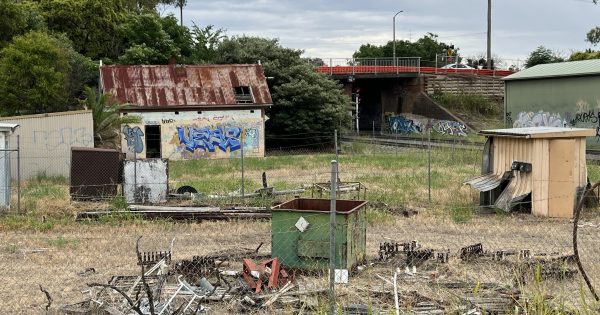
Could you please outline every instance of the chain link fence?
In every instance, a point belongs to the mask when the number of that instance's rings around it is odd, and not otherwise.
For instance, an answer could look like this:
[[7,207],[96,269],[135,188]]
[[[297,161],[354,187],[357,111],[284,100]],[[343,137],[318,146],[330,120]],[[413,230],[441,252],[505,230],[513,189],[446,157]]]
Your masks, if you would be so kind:
[[[480,193],[463,184],[466,179],[482,174],[482,139],[432,133],[406,134],[402,132],[390,133],[384,124],[370,133],[339,135],[339,141],[309,145],[313,139],[325,136],[321,133],[288,136],[306,143],[272,150],[263,158],[175,161],[148,159],[123,160],[123,178],[113,179],[113,165],[96,157],[83,161],[96,183],[79,183],[75,186],[115,185],[115,190],[105,189],[94,198],[71,198],[73,186],[67,178],[41,175],[21,182],[21,215],[9,215],[2,217],[0,268],[5,271],[0,296],[0,308],[4,313],[25,314],[50,312],[92,310],[98,314],[149,314],[326,313],[330,312],[329,283],[329,215],[325,209],[272,210],[277,204],[299,198],[329,200],[331,196],[332,160],[338,160],[336,199],[368,202],[367,206],[336,219],[336,242],[336,261],[335,310],[345,314],[392,314],[397,312],[419,314],[596,313],[599,307],[580,274],[578,262],[596,288],[600,286],[599,254],[600,228],[599,212],[592,199],[584,209],[578,223],[579,260],[573,256],[573,220],[534,217],[527,211],[531,199],[512,212],[480,208]],[[600,181],[600,166],[590,159],[587,172],[591,182]],[[13,181],[13,201],[18,194]],[[289,267],[293,260],[302,266]],[[548,196],[548,203],[559,196]]]

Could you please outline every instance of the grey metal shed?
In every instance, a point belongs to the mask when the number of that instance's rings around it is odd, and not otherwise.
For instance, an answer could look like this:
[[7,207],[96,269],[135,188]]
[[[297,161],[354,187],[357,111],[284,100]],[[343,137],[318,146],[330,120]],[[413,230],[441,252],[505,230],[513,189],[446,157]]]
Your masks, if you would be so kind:
[[11,177],[10,158],[11,150],[9,146],[9,137],[19,125],[18,124],[0,123],[0,210],[10,208],[11,194]]

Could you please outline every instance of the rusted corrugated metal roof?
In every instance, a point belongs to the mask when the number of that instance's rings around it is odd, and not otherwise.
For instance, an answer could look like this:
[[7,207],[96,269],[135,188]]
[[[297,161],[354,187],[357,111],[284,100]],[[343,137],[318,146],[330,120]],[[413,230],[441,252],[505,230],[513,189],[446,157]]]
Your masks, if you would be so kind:
[[[263,70],[259,64],[236,64],[234,65],[137,65],[133,66],[117,65],[101,66],[100,71],[100,77],[103,91],[110,93],[121,103],[126,103],[147,108],[158,107],[205,107],[229,105],[233,106],[256,107],[256,105],[271,105],[272,101]],[[254,101],[252,104],[237,104],[234,94],[234,87],[245,86],[250,87]]]

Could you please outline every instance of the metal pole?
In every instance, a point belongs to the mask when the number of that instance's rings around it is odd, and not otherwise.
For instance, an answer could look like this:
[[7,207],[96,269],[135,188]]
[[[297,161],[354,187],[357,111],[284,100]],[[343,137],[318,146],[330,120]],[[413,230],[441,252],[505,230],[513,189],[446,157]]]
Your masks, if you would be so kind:
[[359,97],[360,99],[358,92],[356,95],[356,131],[357,135],[360,135],[359,126]]
[[134,202],[137,203],[138,201],[137,184],[137,153],[135,149],[134,150],[134,188],[133,186],[134,192]]
[[430,203],[431,201],[431,128],[429,128],[428,131],[428,199]]
[[335,287],[335,271],[336,251],[335,247],[336,239],[336,197],[337,189],[338,167],[338,163],[335,159],[331,163],[331,192],[330,215],[330,237],[329,260],[330,264],[329,268],[330,276],[330,288],[329,292],[330,306],[330,314],[332,315],[336,314]]
[[396,142],[395,147],[395,153],[397,157],[398,154],[398,148],[399,144],[398,139],[398,133],[395,133]]
[[393,279],[394,296],[395,304],[396,315],[400,315],[399,308],[399,302],[397,284],[397,272],[394,272]]
[[394,65],[396,68],[396,72],[398,72],[397,66],[396,53],[396,47],[395,32],[395,28],[396,22],[395,24],[395,19],[397,15],[403,12],[402,10],[400,11],[398,11],[393,17],[393,59]]
[[241,193],[243,199],[245,195],[245,189],[244,170],[244,149],[243,134],[240,138],[241,142]]
[[487,69],[491,69],[491,20],[492,16],[491,15],[492,5],[491,0],[488,0],[487,17]]
[[334,130],[334,141],[335,151],[336,161],[340,160],[339,159],[338,152],[338,129]]
[[20,215],[21,211],[21,195],[20,188],[21,184],[20,163],[20,135],[17,135],[17,211]]

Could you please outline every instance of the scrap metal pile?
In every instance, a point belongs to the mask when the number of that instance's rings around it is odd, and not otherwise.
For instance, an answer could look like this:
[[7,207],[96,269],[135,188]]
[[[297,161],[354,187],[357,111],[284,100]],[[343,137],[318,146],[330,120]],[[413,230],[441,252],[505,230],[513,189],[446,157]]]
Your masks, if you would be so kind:
[[[327,291],[323,289],[310,288],[283,269],[278,258],[272,258],[269,253],[260,252],[261,244],[255,249],[240,249],[224,251],[202,256],[194,256],[189,259],[173,260],[172,247],[168,250],[157,252],[139,252],[139,238],[136,245],[137,263],[141,272],[136,275],[122,275],[114,276],[106,283],[87,283],[89,298],[82,302],[63,306],[57,310],[61,314],[159,315],[168,314],[202,314],[211,310],[211,304],[221,303],[216,308],[219,314],[224,308],[229,308],[232,313],[244,313],[252,310],[269,309],[276,309],[277,305],[285,305],[289,307],[306,307],[304,300]],[[233,267],[241,262],[242,267],[237,270]]]
[[[460,303],[448,303],[448,301],[437,301],[418,294],[414,291],[402,291],[398,289],[398,298],[401,306],[411,301],[410,297],[418,296],[417,300],[408,304],[415,314],[444,314],[450,312],[456,312],[463,314],[503,313],[508,310],[513,310],[528,298],[521,293],[520,286],[530,282],[550,279],[559,281],[571,278],[577,273],[573,254],[533,252],[529,249],[515,250],[485,250],[483,244],[479,243],[463,247],[453,252],[448,249],[436,250],[424,247],[416,241],[402,243],[392,242],[380,243],[376,261],[372,265],[394,266],[396,270],[394,279],[376,274],[382,282],[383,289],[374,287],[370,290],[373,296],[391,294],[391,290],[385,290],[385,286],[396,286],[396,279],[404,284],[399,288],[405,288],[410,284],[423,283],[430,287],[453,291],[453,296],[460,296]],[[477,281],[453,278],[451,269],[459,264],[467,268],[483,264],[489,268],[494,264],[511,269],[514,276],[509,283],[496,282],[484,283]]]

